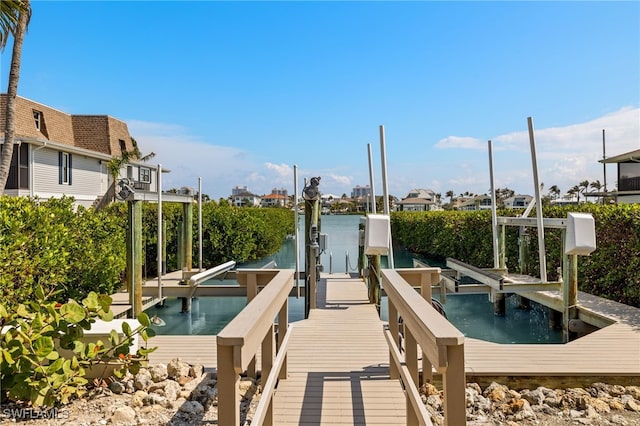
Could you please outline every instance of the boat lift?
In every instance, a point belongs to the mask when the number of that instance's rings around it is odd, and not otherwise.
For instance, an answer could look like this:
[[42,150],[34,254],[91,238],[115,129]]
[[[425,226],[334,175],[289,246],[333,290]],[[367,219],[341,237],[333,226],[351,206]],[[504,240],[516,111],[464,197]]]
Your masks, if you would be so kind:
[[[446,266],[456,271],[457,276],[463,275],[472,278],[489,287],[490,300],[494,303],[494,312],[498,315],[504,315],[504,293],[524,294],[526,298],[536,301],[562,313],[562,326],[564,342],[568,342],[570,338],[570,322],[578,319],[578,301],[577,256],[590,254],[596,249],[594,220],[591,214],[581,213],[568,213],[568,218],[543,218],[534,135],[532,118],[528,117],[528,123],[535,193],[535,198],[521,217],[498,217],[496,211],[496,199],[493,175],[492,142],[488,142],[492,205],[492,231],[494,268],[479,268],[454,259],[447,259]],[[540,278],[522,274],[511,274],[507,272],[505,243],[506,239],[506,226],[517,226],[521,228],[521,232],[528,227],[537,227],[540,265]],[[562,276],[556,281],[547,280],[546,253],[544,241],[544,228],[562,229]],[[465,286],[443,275],[456,292]],[[536,219],[526,217],[536,205]],[[559,298],[548,291],[559,292]],[[520,241],[521,247],[525,243],[522,237]],[[524,260],[521,254],[521,271]]]

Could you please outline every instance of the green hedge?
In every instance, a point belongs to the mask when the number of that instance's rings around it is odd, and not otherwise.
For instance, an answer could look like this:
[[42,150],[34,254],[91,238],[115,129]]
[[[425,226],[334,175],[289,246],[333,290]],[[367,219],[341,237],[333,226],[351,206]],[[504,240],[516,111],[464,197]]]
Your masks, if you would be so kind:
[[[544,217],[566,218],[568,212],[580,212],[591,213],[595,218],[597,248],[590,256],[578,258],[578,274],[580,290],[631,305],[640,307],[640,205],[630,204],[610,205],[583,204],[578,206],[556,207],[544,207]],[[481,267],[492,267],[491,216],[489,210],[472,212],[452,211],[430,212],[393,212],[391,219],[394,242],[420,255],[438,260],[450,257]],[[558,279],[557,271],[561,264],[561,230],[547,229],[545,233],[548,279]],[[510,271],[519,271],[518,227],[507,227],[507,265]],[[539,275],[537,232],[535,228],[530,228],[527,246],[531,275]],[[498,211],[498,216],[513,216],[521,211],[504,209]],[[533,211],[530,217],[536,217]]]
[[75,212],[71,198],[55,199],[42,203],[25,198],[0,196],[0,297],[9,305],[14,305],[19,301],[29,300],[36,286],[41,285],[46,293],[58,289],[60,301],[69,298],[81,300],[92,290],[101,293],[110,293],[119,287],[125,266],[125,246],[124,233],[118,218],[104,213],[96,213],[81,207]]
[[[80,301],[90,293],[112,294],[124,284],[126,263],[126,247],[127,207],[125,203],[116,203],[100,213],[80,207],[75,211],[72,198],[54,199],[44,202],[21,197],[0,196],[0,297],[9,307],[31,299],[36,286],[41,285],[45,291],[59,290],[58,299],[65,302],[69,297]],[[288,233],[294,232],[294,214],[291,210],[276,208],[263,209],[253,208],[241,208],[209,202],[203,205],[203,266],[208,268],[229,260],[240,262],[256,260],[277,252]],[[145,262],[143,276],[152,277],[157,275],[157,204],[143,203],[143,245]],[[176,203],[164,203],[163,216],[166,223],[167,259],[167,271],[178,270],[177,253],[178,229],[183,217],[183,205]],[[197,267],[198,251],[198,210],[193,206],[193,265]]]

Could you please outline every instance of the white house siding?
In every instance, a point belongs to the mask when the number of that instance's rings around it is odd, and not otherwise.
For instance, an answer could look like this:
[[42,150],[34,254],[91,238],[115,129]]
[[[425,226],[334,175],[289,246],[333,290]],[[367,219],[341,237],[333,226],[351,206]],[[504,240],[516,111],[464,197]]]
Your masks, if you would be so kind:
[[103,168],[98,159],[88,157],[78,154],[72,154],[71,185],[59,184],[59,151],[46,148],[40,149],[35,148],[33,152],[32,182],[33,194],[41,199],[48,199],[54,197],[59,197],[63,194],[74,197],[78,205],[91,206],[98,194],[102,194],[102,180],[107,178],[101,171]]

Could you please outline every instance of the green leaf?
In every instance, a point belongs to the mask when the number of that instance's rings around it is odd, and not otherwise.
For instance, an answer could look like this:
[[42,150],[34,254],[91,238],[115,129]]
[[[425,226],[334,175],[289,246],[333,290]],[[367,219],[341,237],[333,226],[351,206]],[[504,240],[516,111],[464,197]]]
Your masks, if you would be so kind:
[[8,319],[9,315],[7,311],[7,310],[3,304],[0,304],[0,318]]
[[52,338],[48,336],[42,336],[37,339],[33,342],[33,346],[35,351],[36,356],[41,357],[47,357],[54,349],[54,343]]
[[[64,359],[63,358],[59,358],[56,360],[47,367],[47,374],[51,376],[52,375],[62,368],[63,368],[64,363]],[[54,377],[54,379],[56,378],[58,377]]]
[[78,323],[82,321],[86,318],[86,314],[85,309],[73,300],[61,306],[60,310],[60,314],[70,323],[74,324]]
[[127,337],[131,336],[132,332],[131,326],[126,322],[123,322],[122,325],[122,330]]
[[138,316],[137,318],[141,325],[145,327],[149,327],[151,324],[150,320],[148,316],[145,312],[141,312]]
[[[4,359],[9,365],[13,365],[15,362],[12,357],[10,351],[6,350],[7,349],[2,349],[1,356],[2,354],[2,359]],[[0,360],[1,362],[1,358]]]
[[96,293],[92,291],[93,292],[90,292],[86,298],[82,301],[83,305],[90,309],[97,309],[99,306],[99,302],[98,297]]
[[35,289],[35,295],[37,300],[41,301],[45,300],[45,295],[43,290],[41,286],[39,284]]

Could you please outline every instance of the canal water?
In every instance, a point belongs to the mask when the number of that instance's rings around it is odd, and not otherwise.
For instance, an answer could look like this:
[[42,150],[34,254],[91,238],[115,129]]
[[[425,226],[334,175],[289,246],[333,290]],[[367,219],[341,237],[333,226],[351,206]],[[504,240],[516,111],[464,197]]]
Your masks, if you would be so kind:
[[[519,310],[517,297],[513,295],[507,298],[506,315],[501,317],[493,315],[493,307],[486,294],[466,295],[447,295],[445,307],[448,319],[466,336],[499,343],[562,343],[562,331],[549,329],[546,308],[533,302],[529,310]],[[167,325],[160,327],[152,326],[158,334],[181,335],[185,334],[206,335],[215,335],[246,305],[246,297],[203,297],[192,300],[192,309],[190,313],[181,313],[181,302],[177,299],[168,299],[163,307],[153,307],[146,312],[151,316],[158,315]],[[321,232],[328,235],[327,249],[321,255],[321,261],[325,272],[356,272],[358,251],[358,227],[361,216],[345,215],[322,215],[321,220]],[[249,268],[260,267],[274,260],[278,268],[295,269],[295,239],[288,239],[284,243],[279,252],[260,261],[238,265],[239,268]],[[304,319],[304,299],[292,297],[289,301],[289,318],[291,322]],[[411,254],[402,250],[394,250],[394,264],[396,268],[411,267],[413,259]],[[304,248],[303,244],[304,218],[300,217],[300,249],[299,258],[300,268],[304,270]],[[387,321],[387,305],[385,297],[381,304],[381,318]],[[201,285],[231,284],[215,279]],[[428,259],[419,259],[432,264]],[[298,285],[305,286],[302,280]],[[386,263],[383,257],[383,268]]]

